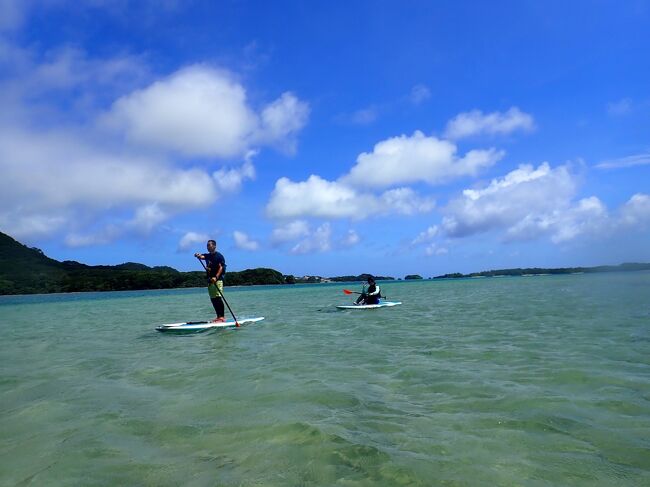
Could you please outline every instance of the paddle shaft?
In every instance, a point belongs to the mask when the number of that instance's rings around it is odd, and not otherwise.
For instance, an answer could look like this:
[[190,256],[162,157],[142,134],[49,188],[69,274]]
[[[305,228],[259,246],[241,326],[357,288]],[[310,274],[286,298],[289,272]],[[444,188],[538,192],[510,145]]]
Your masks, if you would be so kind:
[[[238,327],[240,326],[236,317],[234,313],[228,303],[226,299],[221,292],[218,286],[218,285],[215,284],[216,289],[220,296],[223,300],[227,307],[233,317],[236,326]],[[208,279],[209,277],[208,270],[204,263],[203,262],[198,256],[197,258],[205,270],[208,275]]]
[[[345,289],[343,290],[344,294],[358,294],[360,295],[364,293],[358,292],[353,291]],[[387,297],[382,295],[380,295],[380,298],[387,299]]]

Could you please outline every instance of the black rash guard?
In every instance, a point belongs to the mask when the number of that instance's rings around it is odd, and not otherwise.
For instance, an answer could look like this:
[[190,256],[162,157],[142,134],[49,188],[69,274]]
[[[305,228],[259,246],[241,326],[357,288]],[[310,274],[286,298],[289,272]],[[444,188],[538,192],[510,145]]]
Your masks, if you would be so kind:
[[224,256],[218,252],[213,253],[215,254],[208,253],[202,254],[206,262],[206,266],[208,270],[208,278],[216,277],[220,263],[223,268],[222,272],[218,280],[223,280],[226,270],[226,265]]

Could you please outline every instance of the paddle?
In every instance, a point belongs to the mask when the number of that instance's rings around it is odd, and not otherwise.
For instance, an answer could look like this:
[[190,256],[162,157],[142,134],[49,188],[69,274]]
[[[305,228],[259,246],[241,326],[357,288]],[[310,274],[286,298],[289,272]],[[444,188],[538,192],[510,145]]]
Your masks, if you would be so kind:
[[348,295],[353,294],[363,294],[360,292],[351,291],[349,290],[345,289],[343,290],[344,294]]
[[[343,290],[344,294],[348,295],[353,294],[358,294],[360,295],[364,293],[352,291],[345,289]],[[382,295],[381,294],[380,298],[387,299],[387,297]]]
[[[218,286],[218,285],[215,284],[217,291],[229,310],[234,319],[236,328],[241,326],[232,310],[227,301],[221,292]],[[198,256],[197,258],[205,270],[207,275],[208,270],[207,268],[203,262]]]

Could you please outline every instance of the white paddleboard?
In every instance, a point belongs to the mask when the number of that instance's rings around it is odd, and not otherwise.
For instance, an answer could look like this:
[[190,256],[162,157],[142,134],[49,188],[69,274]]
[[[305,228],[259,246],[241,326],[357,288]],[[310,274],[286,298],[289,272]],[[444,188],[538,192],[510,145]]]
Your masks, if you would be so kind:
[[[187,332],[185,333],[199,332],[214,329],[222,329],[235,328],[236,324],[234,320],[223,322],[211,322],[205,321],[180,323],[164,324],[156,327],[156,330],[162,332],[175,332],[179,333]],[[240,318],[237,322],[241,325],[257,322],[264,320],[264,317],[254,317],[252,318]]]
[[339,309],[343,309],[346,310],[350,309],[361,310],[373,309],[385,307],[391,307],[403,304],[400,302],[382,301],[378,304],[360,305],[341,305],[335,306]]

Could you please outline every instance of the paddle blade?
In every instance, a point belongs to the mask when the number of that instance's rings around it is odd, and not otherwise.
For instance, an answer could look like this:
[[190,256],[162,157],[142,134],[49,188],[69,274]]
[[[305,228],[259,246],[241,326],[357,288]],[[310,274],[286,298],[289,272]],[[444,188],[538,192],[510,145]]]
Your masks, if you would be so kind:
[[344,294],[349,295],[354,293],[355,292],[345,289],[343,290]]

